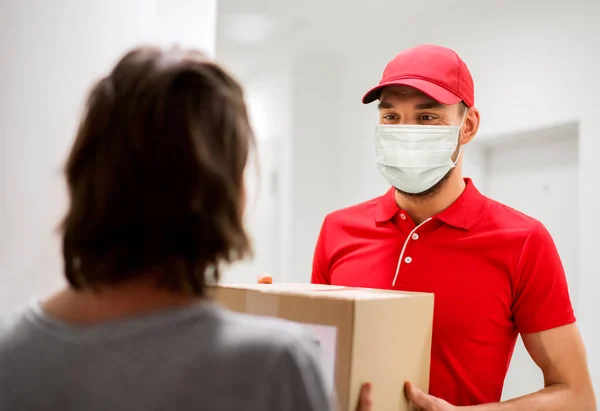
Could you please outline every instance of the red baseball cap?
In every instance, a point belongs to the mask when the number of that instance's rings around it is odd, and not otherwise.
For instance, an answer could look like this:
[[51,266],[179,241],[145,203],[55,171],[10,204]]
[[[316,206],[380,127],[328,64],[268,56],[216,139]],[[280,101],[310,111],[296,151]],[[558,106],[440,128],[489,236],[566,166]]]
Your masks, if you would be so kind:
[[472,77],[466,65],[454,51],[444,47],[433,45],[421,45],[402,52],[395,57],[386,67],[379,85],[371,89],[363,96],[362,103],[367,104],[379,99],[382,89],[387,86],[400,85],[408,86],[416,89],[445,105],[452,105],[462,101],[469,107],[474,106],[474,86]]

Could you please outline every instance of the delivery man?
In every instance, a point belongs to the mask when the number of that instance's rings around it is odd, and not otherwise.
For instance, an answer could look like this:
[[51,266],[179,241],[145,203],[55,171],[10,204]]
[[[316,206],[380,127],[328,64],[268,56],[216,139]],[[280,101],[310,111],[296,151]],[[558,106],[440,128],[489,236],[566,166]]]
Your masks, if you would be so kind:
[[[431,363],[430,394],[425,394],[409,383],[405,388],[408,398],[422,410],[446,411],[469,406],[480,411],[555,410],[596,410],[595,398],[588,370],[585,348],[576,324],[563,267],[551,236],[541,222],[481,195],[471,180],[462,176],[462,148],[476,136],[480,122],[480,113],[475,107],[473,80],[467,66],[454,51],[440,46],[422,45],[399,53],[387,66],[380,83],[365,94],[363,103],[379,102],[379,123],[375,130],[376,158],[379,170],[393,188],[380,197],[330,214],[324,220],[315,250],[312,277],[314,283],[435,293],[435,301]],[[544,375],[545,389],[504,403],[499,402],[505,378],[518,334]],[[370,387],[365,385],[359,410],[370,410]]]

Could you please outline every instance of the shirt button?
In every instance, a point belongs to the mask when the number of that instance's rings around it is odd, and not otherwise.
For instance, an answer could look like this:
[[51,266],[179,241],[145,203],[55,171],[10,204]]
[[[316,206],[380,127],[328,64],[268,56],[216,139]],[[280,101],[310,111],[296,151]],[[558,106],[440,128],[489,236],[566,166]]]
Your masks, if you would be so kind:
[[404,263],[410,264],[412,262],[412,258],[409,256],[407,256],[404,261],[406,262]]
[[418,240],[419,239],[419,235],[416,233],[415,232],[412,236],[413,241],[414,240]]
[[406,215],[402,213],[401,212],[400,217],[402,220],[406,220]]

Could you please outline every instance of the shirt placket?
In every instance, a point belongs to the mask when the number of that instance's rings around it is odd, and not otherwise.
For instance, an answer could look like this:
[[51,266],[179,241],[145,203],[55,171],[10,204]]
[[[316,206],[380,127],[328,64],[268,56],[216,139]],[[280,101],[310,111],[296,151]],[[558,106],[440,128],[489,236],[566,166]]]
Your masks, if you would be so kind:
[[421,237],[424,227],[432,222],[433,218],[426,219],[418,225],[415,225],[404,211],[400,211],[397,215],[395,223],[401,232],[408,232],[403,244],[399,255],[395,272],[392,283],[392,288],[395,288],[402,270],[404,266],[407,266],[413,263],[414,259],[414,246]]

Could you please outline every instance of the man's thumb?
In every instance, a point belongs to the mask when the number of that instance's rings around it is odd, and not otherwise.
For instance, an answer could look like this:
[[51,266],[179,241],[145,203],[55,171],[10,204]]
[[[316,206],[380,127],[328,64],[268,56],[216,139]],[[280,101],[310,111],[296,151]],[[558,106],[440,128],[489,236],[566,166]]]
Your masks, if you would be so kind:
[[405,386],[405,394],[409,401],[421,408],[428,410],[432,409],[432,397],[426,394],[418,388],[408,381]]

